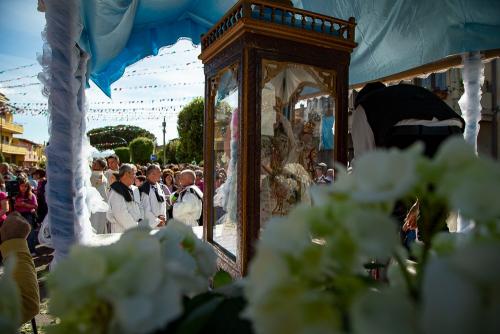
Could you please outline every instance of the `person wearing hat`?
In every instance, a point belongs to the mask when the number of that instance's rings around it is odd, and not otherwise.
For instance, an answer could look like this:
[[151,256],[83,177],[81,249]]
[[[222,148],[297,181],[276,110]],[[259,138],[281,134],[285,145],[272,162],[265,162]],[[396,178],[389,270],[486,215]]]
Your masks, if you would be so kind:
[[330,179],[329,181],[325,174],[327,167],[327,166],[325,163],[321,162],[322,163],[318,163],[315,167],[315,174],[314,183],[317,184],[327,184],[331,183]]

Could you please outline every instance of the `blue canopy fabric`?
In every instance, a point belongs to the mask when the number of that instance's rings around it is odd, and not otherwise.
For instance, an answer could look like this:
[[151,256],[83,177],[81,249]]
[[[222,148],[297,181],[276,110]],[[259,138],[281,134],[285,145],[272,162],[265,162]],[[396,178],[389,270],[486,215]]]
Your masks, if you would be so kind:
[[[358,46],[352,55],[350,73],[350,84],[369,81],[433,62],[448,56],[470,51],[488,50],[500,48],[500,0],[323,0],[294,0],[296,7],[301,8],[347,20],[351,16],[356,18],[356,40]],[[199,43],[201,34],[209,30],[236,1],[230,0],[90,0],[81,2],[83,29],[79,43],[81,47],[91,55],[90,78],[110,97],[110,85],[122,76],[127,66],[149,55],[156,55],[161,47],[171,45],[181,38],[188,38],[195,44]]]
[[321,127],[321,134],[320,149],[326,150],[330,150],[334,148],[334,134],[332,130],[334,129],[334,116],[325,116],[322,118]]
[[160,48],[174,44],[181,38],[188,38],[195,44],[199,44],[201,35],[210,29],[236,1],[229,0],[90,0],[81,1],[81,13],[83,28],[79,43],[80,47],[90,54],[90,78],[106,95],[111,96],[110,85],[122,76],[126,67],[149,55],[157,55]]

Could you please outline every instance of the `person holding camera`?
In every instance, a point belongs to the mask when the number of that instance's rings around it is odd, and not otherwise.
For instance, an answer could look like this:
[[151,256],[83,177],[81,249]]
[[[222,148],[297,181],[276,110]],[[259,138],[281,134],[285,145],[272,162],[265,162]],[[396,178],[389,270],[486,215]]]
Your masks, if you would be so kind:
[[17,179],[16,177],[11,171],[10,165],[7,163],[0,163],[0,175],[1,173],[5,182],[11,181],[15,181]]

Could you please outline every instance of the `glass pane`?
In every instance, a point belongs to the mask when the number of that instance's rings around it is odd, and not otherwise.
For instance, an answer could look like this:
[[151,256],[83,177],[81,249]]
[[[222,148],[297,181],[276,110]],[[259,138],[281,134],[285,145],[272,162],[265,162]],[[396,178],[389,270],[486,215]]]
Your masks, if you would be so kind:
[[238,121],[238,101],[239,95],[237,77],[234,69],[226,69],[220,75],[214,102],[214,149],[215,179],[213,240],[233,255],[236,256],[237,241],[237,190],[238,160],[239,156],[238,147],[239,140]]
[[333,164],[334,152],[335,90],[335,73],[310,66],[290,63],[276,62],[264,60],[263,65],[261,97],[261,137],[260,218],[261,228],[273,216],[287,215],[294,206],[300,203],[311,204],[310,189],[312,184],[327,184],[332,182]]

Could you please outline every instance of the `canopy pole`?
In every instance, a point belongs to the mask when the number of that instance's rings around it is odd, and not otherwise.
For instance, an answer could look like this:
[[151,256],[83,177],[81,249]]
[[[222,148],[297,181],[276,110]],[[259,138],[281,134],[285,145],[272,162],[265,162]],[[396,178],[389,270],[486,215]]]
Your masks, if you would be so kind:
[[[484,65],[481,59],[480,52],[465,53],[462,57],[463,61],[462,75],[464,87],[464,93],[458,102],[460,106],[465,123],[464,140],[472,146],[477,156],[477,139],[479,131],[479,122],[481,118],[481,87],[484,82]],[[466,232],[470,230],[474,227],[474,223],[470,220],[463,217],[459,212],[457,223],[457,232]]]
[[465,124],[464,138],[466,142],[473,146],[477,155],[477,139],[479,131],[479,122],[481,118],[481,94],[482,96],[481,88],[484,82],[484,65],[482,61],[480,52],[469,52],[462,55],[463,63],[462,75],[464,87],[464,93],[458,102],[460,106],[466,125]]
[[86,210],[83,171],[83,155],[82,151],[85,128],[85,79],[87,56],[75,45],[81,32],[79,0],[67,0],[62,2],[58,0],[45,0],[45,7],[46,27],[45,34],[46,42],[41,62],[45,72],[38,76],[45,85],[44,94],[48,96],[48,104],[50,121],[49,126],[50,139],[46,150],[47,158],[47,187],[48,221],[50,226],[51,238],[55,251],[54,264],[67,255],[72,245],[81,241],[83,237],[83,222]]

